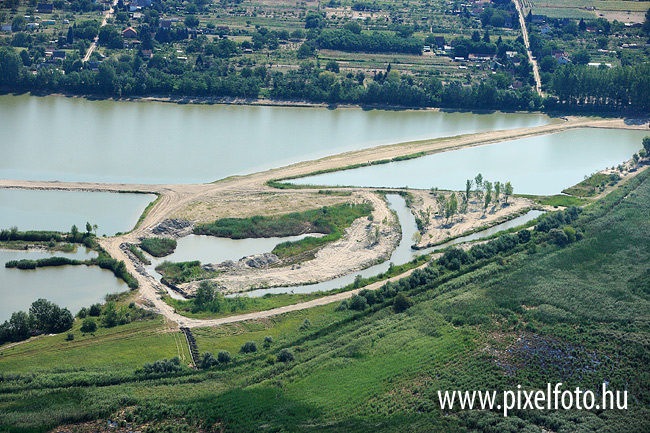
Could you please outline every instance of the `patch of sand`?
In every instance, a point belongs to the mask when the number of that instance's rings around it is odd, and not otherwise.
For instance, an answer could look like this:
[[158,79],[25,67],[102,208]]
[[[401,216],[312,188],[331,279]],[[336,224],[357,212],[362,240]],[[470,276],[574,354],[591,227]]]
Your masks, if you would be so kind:
[[[356,202],[360,199],[373,205],[372,221],[366,217],[357,219],[346,231],[345,235],[337,241],[324,247],[318,251],[315,258],[296,265],[255,269],[235,270],[229,271],[213,280],[226,288],[226,292],[236,292],[263,287],[283,287],[325,281],[363,269],[379,261],[387,260],[399,242],[401,231],[397,219],[382,199],[374,193],[362,192],[355,194]],[[193,282],[180,286],[186,293],[193,294],[199,286],[200,282]],[[378,228],[379,237],[375,236]]]
[[[535,203],[528,199],[517,197],[509,197],[507,206],[505,200],[501,196],[498,205],[490,205],[485,210],[482,202],[472,195],[466,213],[459,213],[452,219],[447,220],[444,215],[444,210],[439,209],[437,201],[437,195],[444,195],[449,199],[453,192],[439,192],[435,195],[429,191],[412,190],[408,191],[414,196],[410,208],[415,217],[421,219],[425,225],[421,240],[415,244],[419,248],[424,248],[438,244],[448,239],[457,237],[486,226],[493,226],[510,219],[535,206]],[[460,208],[462,207],[462,197],[465,192],[455,192]]]
[[193,201],[188,203],[182,208],[172,214],[172,218],[180,218],[199,223],[211,222],[219,218],[244,218],[259,215],[270,216],[302,211],[356,201],[355,197],[338,195],[321,194],[308,191],[297,191],[285,192],[269,191],[249,193],[242,193],[234,191],[223,192],[217,191],[212,194],[202,197],[200,201]]

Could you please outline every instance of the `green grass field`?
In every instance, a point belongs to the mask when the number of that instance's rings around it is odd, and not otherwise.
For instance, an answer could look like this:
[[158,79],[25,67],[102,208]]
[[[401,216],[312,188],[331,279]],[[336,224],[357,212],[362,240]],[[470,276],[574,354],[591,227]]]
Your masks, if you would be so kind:
[[[63,336],[39,338],[0,355],[0,431],[43,431],[60,424],[113,419],[133,429],[156,431],[385,431],[495,431],[578,431],[647,432],[650,428],[650,378],[646,372],[650,359],[650,217],[650,179],[642,173],[585,210],[573,226],[585,236],[562,248],[538,236],[535,247],[518,248],[453,272],[439,268],[424,280],[421,274],[409,278],[403,289],[415,304],[404,312],[396,313],[390,302],[371,306],[363,311],[341,310],[334,304],[261,320],[193,330],[200,352],[227,350],[232,354],[232,362],[211,369],[150,376],[134,371],[144,363],[177,355],[174,333],[167,333],[159,319],[98,331],[96,337],[78,337],[70,343]],[[499,390],[544,388],[548,382],[594,390],[605,380],[613,390],[628,390],[630,396],[627,411],[557,411],[517,410],[505,419],[499,411],[440,410],[437,394],[438,390]],[[287,348],[295,355],[295,361],[273,363],[272,356]],[[257,353],[239,354],[239,349],[247,340],[257,343]],[[265,347],[264,337],[271,336],[273,342]]]

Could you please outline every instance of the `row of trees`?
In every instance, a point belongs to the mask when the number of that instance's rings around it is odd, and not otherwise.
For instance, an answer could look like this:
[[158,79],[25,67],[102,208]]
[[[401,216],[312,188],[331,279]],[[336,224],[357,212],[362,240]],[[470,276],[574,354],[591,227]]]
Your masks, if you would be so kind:
[[[464,192],[458,195],[454,192],[449,196],[438,192],[437,188],[432,188],[431,193],[435,195],[438,215],[444,217],[447,223],[453,220],[454,216],[459,213],[467,213],[472,196],[484,205],[482,206],[485,211],[491,203],[495,207],[500,203],[501,197],[505,198],[504,204],[507,205],[508,199],[513,193],[513,188],[510,182],[502,183],[498,181],[493,183],[482,178],[484,177],[480,173],[473,179],[467,179]],[[416,218],[420,231],[429,224],[434,209],[429,208],[420,212],[420,218]]]
[[67,308],[61,308],[57,305],[53,303],[41,298],[31,304],[29,313],[22,311],[14,312],[9,320],[0,325],[0,344],[13,341],[21,341],[40,333],[61,333],[71,328],[75,319]]

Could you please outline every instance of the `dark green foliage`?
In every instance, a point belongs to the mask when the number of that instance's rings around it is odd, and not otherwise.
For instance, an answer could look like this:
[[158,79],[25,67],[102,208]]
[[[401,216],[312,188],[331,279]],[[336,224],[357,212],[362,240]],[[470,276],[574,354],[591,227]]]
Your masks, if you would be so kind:
[[157,360],[153,363],[147,363],[143,365],[142,369],[136,372],[140,373],[147,375],[162,374],[166,374],[175,373],[183,370],[183,366],[182,366],[178,357],[174,357],[170,359]]
[[112,271],[116,277],[120,278],[127,283],[128,287],[132,289],[137,289],[139,285],[138,281],[127,271],[125,263],[122,261],[118,261],[114,259],[107,254],[102,252],[99,257],[90,261],[93,264],[95,264],[104,269],[108,269]]
[[131,251],[138,259],[139,260],[146,265],[151,265],[151,262],[143,253],[137,246],[133,244],[129,246],[129,251]]
[[582,211],[582,209],[574,206],[564,211],[556,212],[544,215],[539,223],[535,226],[535,230],[541,232],[549,232],[553,228],[557,228],[566,224],[570,224],[575,221]]
[[210,272],[203,269],[199,261],[183,262],[173,262],[165,261],[156,267],[156,271],[163,275],[166,281],[172,284],[179,284],[187,282],[205,279],[212,278],[219,274],[215,272]]
[[91,333],[95,332],[97,328],[97,324],[95,320],[89,317],[85,319],[84,320],[80,329],[82,333]]
[[227,351],[222,351],[219,351],[217,357],[217,361],[221,364],[225,364],[230,362],[231,360],[231,356],[229,352]]
[[20,341],[29,338],[31,332],[38,333],[60,333],[70,329],[74,323],[74,318],[70,311],[66,308],[61,308],[57,305],[41,298],[31,304],[29,314],[22,311],[14,312],[9,320],[0,325],[0,344],[10,341]]
[[412,306],[413,302],[407,295],[400,291],[395,297],[393,301],[393,306],[396,313],[400,313],[406,310]]
[[292,352],[288,349],[285,348],[280,351],[277,356],[277,360],[280,362],[289,362],[294,360],[294,356]]
[[49,267],[69,265],[80,265],[86,263],[83,261],[76,260],[63,257],[51,257],[35,260],[23,259],[18,261],[14,260],[6,262],[5,265],[6,268],[31,269],[35,269],[38,267]]
[[211,352],[205,352],[205,353],[201,355],[201,359],[200,368],[205,369],[206,369],[210,368],[219,364],[219,363],[218,359],[213,356]]
[[66,337],[66,341],[73,341],[74,339],[74,333],[68,333]]
[[155,257],[163,257],[173,253],[177,246],[177,242],[175,239],[165,238],[161,238],[157,237],[155,238],[146,238],[141,241],[141,248],[148,253]]
[[257,351],[257,347],[255,342],[249,341],[245,343],[245,344],[241,346],[240,351],[242,353],[252,353]]
[[368,305],[368,303],[365,297],[358,295],[353,295],[350,299],[348,303],[349,308],[352,310],[358,311],[362,311],[366,309]]
[[31,242],[48,242],[52,240],[56,242],[62,242],[66,240],[66,237],[61,232],[45,231],[31,231],[19,232],[17,229],[13,228],[8,230],[4,229],[0,231],[0,241],[21,240]]
[[92,305],[91,305],[89,309],[89,316],[93,316],[96,317],[100,316],[102,309],[101,304],[97,303]]
[[418,54],[422,54],[422,40],[414,37],[400,37],[379,32],[365,33],[354,33],[347,29],[325,29],[319,36],[317,41],[320,48],[341,50],[351,52],[388,52]]

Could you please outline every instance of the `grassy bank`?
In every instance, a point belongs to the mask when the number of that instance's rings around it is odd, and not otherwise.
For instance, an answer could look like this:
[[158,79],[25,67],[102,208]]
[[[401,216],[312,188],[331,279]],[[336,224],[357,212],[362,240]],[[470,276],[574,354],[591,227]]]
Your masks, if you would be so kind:
[[[136,429],[194,431],[217,425],[227,431],[415,431],[604,431],[647,432],[650,428],[650,379],[646,373],[650,355],[649,293],[650,235],[650,181],[640,175],[582,212],[570,226],[583,235],[566,244],[557,244],[552,231],[533,231],[531,239],[492,253],[492,257],[459,264],[457,271],[436,263],[384,289],[385,298],[357,310],[331,305],[295,312],[267,319],[193,330],[200,352],[230,351],[233,361],[203,371],[184,370],[150,377],[135,372],[135,365],[179,355],[171,332],[125,333],[120,341],[112,330],[110,344],[84,339],[86,347],[74,349],[75,342],[53,341],[47,350],[30,348],[31,342],[16,347],[17,356],[0,356],[0,428],[7,430],[45,430],[59,424],[111,419]],[[563,382],[563,389],[598,390],[605,379],[610,390],[628,390],[628,410],[516,410],[506,418],[497,410],[440,410],[438,391],[458,389],[530,390],[545,389],[547,383]],[[412,306],[398,313],[390,296],[401,291],[412,301]],[[276,356],[287,348],[296,359],[279,363]],[[257,343],[255,353],[241,353],[239,348],[247,342]],[[41,370],[36,377],[25,373],[36,364]],[[100,362],[91,357],[72,357],[97,352]],[[167,341],[158,348],[153,342]]]

